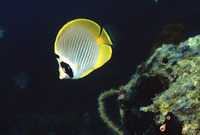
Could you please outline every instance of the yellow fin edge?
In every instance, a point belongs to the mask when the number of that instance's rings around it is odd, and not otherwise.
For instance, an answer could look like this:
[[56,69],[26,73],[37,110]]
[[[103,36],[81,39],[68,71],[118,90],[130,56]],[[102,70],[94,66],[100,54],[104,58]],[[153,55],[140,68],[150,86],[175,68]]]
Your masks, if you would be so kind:
[[54,51],[56,54],[56,47],[57,41],[61,34],[68,28],[73,26],[78,25],[88,28],[92,33],[95,39],[97,39],[99,35],[101,27],[100,29],[100,27],[97,23],[91,20],[83,18],[78,18],[80,19],[75,19],[68,22],[60,29],[56,37],[55,43],[54,46]]
[[56,51],[56,47],[57,41],[60,35],[68,28],[76,25],[80,25],[85,27],[89,29],[92,33],[92,34],[96,41],[98,45],[99,49],[99,55],[97,61],[97,62],[94,67],[94,68],[89,70],[82,75],[81,78],[84,77],[90,73],[94,70],[100,67],[106,63],[111,57],[112,53],[112,48],[108,45],[113,45],[111,40],[108,34],[104,28],[102,28],[101,34],[99,38],[99,36],[101,28],[100,27],[97,23],[93,21],[88,19],[80,18],[81,19],[76,19],[68,22],[60,29],[56,37],[55,43],[54,46],[54,52],[57,53]]
[[86,76],[91,73],[94,69],[91,69],[89,70],[82,75],[81,78],[85,77]]

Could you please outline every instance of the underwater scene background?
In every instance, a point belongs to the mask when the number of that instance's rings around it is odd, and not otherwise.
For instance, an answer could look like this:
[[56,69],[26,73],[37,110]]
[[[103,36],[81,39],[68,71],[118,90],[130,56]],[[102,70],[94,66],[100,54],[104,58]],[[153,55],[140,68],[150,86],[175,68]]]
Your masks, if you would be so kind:
[[[0,134],[3,135],[114,135],[115,133],[105,125],[99,116],[97,99],[101,92],[112,88],[116,89],[120,86],[126,84],[130,78],[136,71],[137,66],[146,60],[156,48],[166,41],[170,43],[176,44],[200,33],[200,1],[196,0],[160,0],[156,1],[152,0],[100,0],[48,0],[44,1],[38,0],[9,0],[0,2],[0,58],[1,62],[0,71]],[[86,18],[94,21],[107,30],[113,42],[113,51],[112,58],[105,65],[83,78],[76,80],[71,80],[67,79],[63,80],[59,80],[58,65],[54,51],[54,44],[57,33],[62,26],[69,21],[78,18]],[[106,110],[110,118],[120,125],[120,117],[116,95],[106,100]]]

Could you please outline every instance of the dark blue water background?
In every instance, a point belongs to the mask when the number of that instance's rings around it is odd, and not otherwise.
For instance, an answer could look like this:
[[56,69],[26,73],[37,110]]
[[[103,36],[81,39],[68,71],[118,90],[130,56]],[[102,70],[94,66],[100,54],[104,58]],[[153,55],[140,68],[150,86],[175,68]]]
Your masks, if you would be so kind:
[[[19,116],[26,116],[47,114],[56,115],[65,115],[72,113],[82,116],[86,114],[90,120],[88,134],[96,135],[97,133],[102,134],[112,134],[99,118],[97,110],[97,97],[103,91],[112,88],[116,88],[127,83],[131,76],[135,72],[137,65],[144,61],[149,57],[151,48],[165,25],[171,23],[180,23],[185,26],[187,33],[186,37],[194,36],[200,33],[200,0],[158,0],[157,4],[154,0],[60,0],[7,0],[0,2],[0,28],[5,30],[3,38],[0,39],[0,62],[1,60],[0,70],[0,134],[4,135],[9,134],[20,121]],[[108,30],[114,43],[113,50],[113,54],[111,60],[102,67],[81,80],[58,80],[58,65],[54,53],[54,42],[58,31],[66,22],[77,18],[88,18],[98,23]],[[21,72],[26,73],[28,84],[24,89],[20,89],[15,83],[13,76],[17,76]],[[112,110],[110,115],[117,115],[118,111],[116,102],[116,96],[108,104],[107,110]]]

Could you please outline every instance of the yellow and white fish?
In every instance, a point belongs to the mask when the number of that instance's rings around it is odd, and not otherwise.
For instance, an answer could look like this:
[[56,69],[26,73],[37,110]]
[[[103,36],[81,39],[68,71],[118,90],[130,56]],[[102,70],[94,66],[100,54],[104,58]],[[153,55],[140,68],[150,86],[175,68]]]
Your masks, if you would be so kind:
[[77,19],[70,21],[63,26],[60,30],[56,38],[55,43],[54,50],[55,52],[58,56],[57,60],[59,65],[59,74],[60,72],[59,78],[62,79],[78,79],[84,77],[90,73],[94,70],[100,67],[106,63],[111,57],[112,53],[112,47],[111,49],[112,42],[108,34],[105,29],[100,27],[98,24],[91,20],[85,19]]

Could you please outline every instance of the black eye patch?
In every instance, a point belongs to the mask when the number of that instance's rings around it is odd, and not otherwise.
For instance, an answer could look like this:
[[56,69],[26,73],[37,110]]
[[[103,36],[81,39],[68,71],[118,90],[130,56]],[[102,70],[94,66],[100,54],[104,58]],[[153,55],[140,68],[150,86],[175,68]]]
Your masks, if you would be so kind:
[[67,63],[61,62],[60,64],[63,70],[66,74],[69,74],[67,75],[71,78],[73,78],[73,73],[71,68]]

